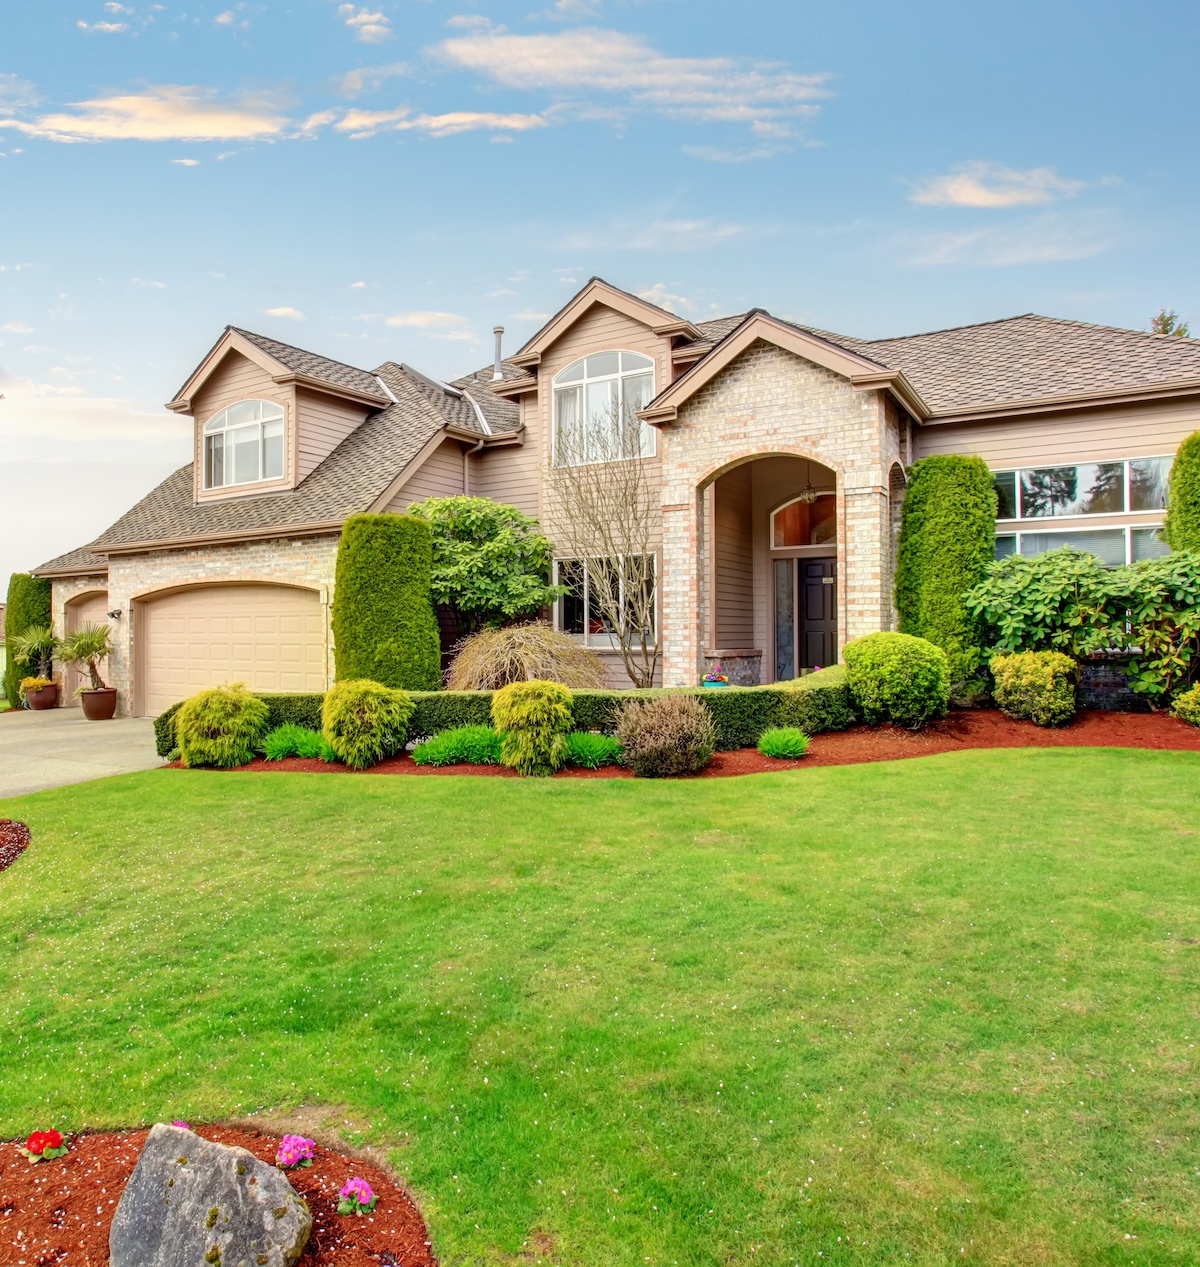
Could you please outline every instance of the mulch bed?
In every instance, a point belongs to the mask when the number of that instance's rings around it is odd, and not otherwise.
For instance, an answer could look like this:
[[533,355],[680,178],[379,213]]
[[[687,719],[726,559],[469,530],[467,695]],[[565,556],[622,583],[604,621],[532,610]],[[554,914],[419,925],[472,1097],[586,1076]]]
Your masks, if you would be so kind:
[[[721,777],[813,767],[895,760],[977,748],[1076,747],[1104,746],[1160,750],[1200,751],[1200,730],[1164,713],[1081,712],[1069,726],[1050,729],[1008,718],[994,709],[959,710],[915,733],[889,726],[855,726],[845,731],[814,736],[808,754],[800,760],[778,760],[765,757],[754,748],[715,753],[709,766],[698,777]],[[467,774],[492,777],[521,777],[514,770],[500,766],[463,764],[439,767],[415,765],[408,753],[382,761],[364,774],[428,776]],[[237,769],[247,771],[273,771],[347,773],[345,765],[297,757],[269,763],[261,758]],[[597,770],[566,768],[553,778],[632,778],[632,773],[623,767],[607,767]]]
[[[67,1137],[71,1152],[54,1161],[31,1164],[17,1151],[19,1141],[0,1144],[0,1267],[98,1267],[109,1262],[108,1236],[115,1209],[147,1135],[147,1130],[107,1133],[85,1133]],[[428,1234],[419,1212],[396,1181],[372,1163],[317,1145],[313,1166],[287,1172],[288,1179],[308,1204],[313,1216],[313,1228],[299,1267],[378,1267],[379,1263],[409,1267],[436,1267]],[[237,1127],[207,1126],[196,1129],[206,1140],[240,1146],[273,1165],[278,1138]],[[380,1198],[374,1213],[365,1217],[337,1215],[337,1191],[355,1174],[366,1179]]]
[[24,823],[14,820],[0,819],[0,873],[9,867],[28,846],[31,838],[30,830]]

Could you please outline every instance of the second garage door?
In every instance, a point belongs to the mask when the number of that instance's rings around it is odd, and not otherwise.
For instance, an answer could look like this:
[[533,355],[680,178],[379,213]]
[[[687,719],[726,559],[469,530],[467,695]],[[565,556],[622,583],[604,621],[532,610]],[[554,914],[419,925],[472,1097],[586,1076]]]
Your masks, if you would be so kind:
[[320,692],[326,687],[324,612],[317,592],[272,585],[228,585],[183,590],[145,604],[141,645],[143,668],[142,712],[153,716],[204,687],[243,680],[256,692]]

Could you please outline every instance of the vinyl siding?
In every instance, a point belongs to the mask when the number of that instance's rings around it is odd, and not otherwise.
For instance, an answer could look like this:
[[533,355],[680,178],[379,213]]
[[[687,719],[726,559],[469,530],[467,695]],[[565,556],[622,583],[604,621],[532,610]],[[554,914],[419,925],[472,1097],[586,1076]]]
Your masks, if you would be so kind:
[[365,407],[300,388],[297,392],[297,425],[295,443],[297,454],[297,483],[301,482],[366,418],[368,411]]
[[433,451],[410,477],[384,509],[389,512],[400,513],[415,501],[430,497],[461,496],[464,492],[464,467],[463,450],[460,444],[452,440],[445,440]]
[[716,616],[715,647],[723,649],[746,648],[754,646],[754,583],[752,517],[752,466],[748,464],[733,469],[715,482],[714,496],[715,610]]

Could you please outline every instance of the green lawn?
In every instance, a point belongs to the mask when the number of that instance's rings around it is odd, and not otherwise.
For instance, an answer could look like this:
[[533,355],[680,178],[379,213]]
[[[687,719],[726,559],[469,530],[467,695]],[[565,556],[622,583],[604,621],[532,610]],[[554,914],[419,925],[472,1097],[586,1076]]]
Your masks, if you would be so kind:
[[446,1264],[534,1261],[574,1264],[1147,1263],[1200,1261],[1200,1138],[1195,1059],[1200,1041],[1200,754],[1058,749],[986,752],[706,782],[553,781],[154,771],[0,802],[0,814],[29,821],[35,845],[0,881],[0,1138],[43,1127],[208,1119],[310,1103],[343,1104],[413,1183]]

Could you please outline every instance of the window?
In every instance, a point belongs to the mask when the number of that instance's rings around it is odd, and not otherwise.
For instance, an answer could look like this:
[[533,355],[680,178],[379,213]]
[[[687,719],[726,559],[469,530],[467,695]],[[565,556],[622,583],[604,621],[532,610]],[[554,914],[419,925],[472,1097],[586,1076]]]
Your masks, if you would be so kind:
[[1063,518],[1163,510],[1166,506],[1167,488],[1171,459],[1167,457],[1102,462],[998,472],[993,477],[998,500],[997,518],[1001,520]]
[[245,400],[230,406],[216,414],[205,423],[203,435],[204,488],[212,489],[282,478],[284,473],[284,412],[282,406],[267,400]]
[[630,352],[609,351],[580,359],[554,378],[554,465],[560,466],[653,456],[655,450],[653,429],[635,416],[654,397],[654,362],[648,357]]
[[777,549],[834,543],[836,534],[836,493],[818,494],[811,503],[798,498],[774,511],[771,517],[771,549]]
[[[557,625],[562,632],[578,637],[585,645],[598,648],[617,648],[619,641],[611,617],[619,607],[627,629],[645,616],[647,631],[652,642],[656,629],[655,559],[648,556],[620,556],[615,559],[561,560],[555,564],[556,584],[570,587],[569,592],[557,601]],[[638,585],[645,587],[640,596],[634,592]]]
[[1033,555],[1068,546],[1094,553],[1105,566],[1117,566],[1170,554],[1169,547],[1159,538],[1160,526],[1107,528],[1069,528],[1052,531],[1027,531],[996,535],[996,559],[1014,554]]

